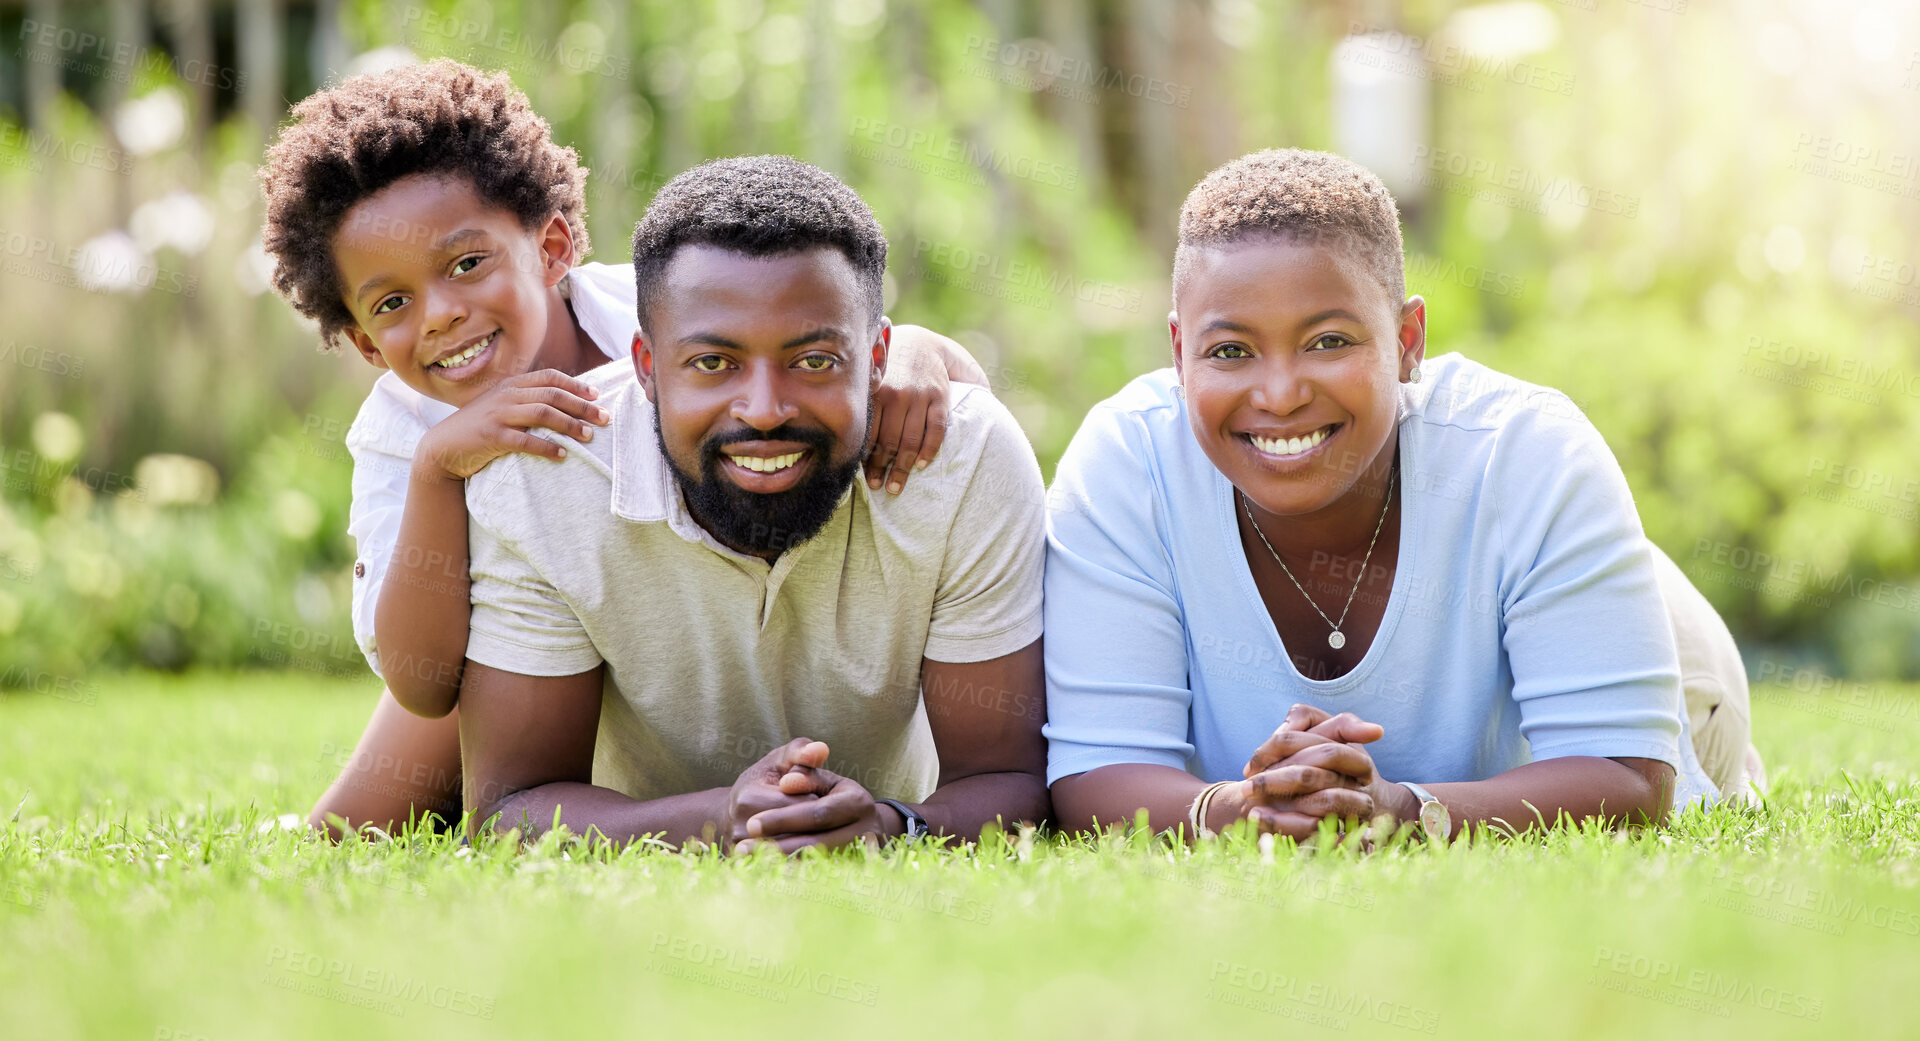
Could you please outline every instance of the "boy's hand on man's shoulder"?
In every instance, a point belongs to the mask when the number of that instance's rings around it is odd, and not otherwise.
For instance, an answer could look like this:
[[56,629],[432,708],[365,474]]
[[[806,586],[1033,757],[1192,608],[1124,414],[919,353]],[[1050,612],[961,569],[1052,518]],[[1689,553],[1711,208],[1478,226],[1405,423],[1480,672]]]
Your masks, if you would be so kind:
[[893,327],[892,345],[882,383],[876,392],[865,465],[865,476],[870,488],[878,491],[884,483],[889,494],[900,494],[911,475],[927,465],[939,454],[948,426],[948,401],[951,382],[987,384],[986,376],[976,360],[956,341],[920,326],[902,325]]
[[548,428],[583,442],[592,440],[592,425],[607,426],[612,416],[593,401],[599,393],[587,383],[554,369],[544,369],[504,379],[424,434],[416,451],[416,467],[453,481],[469,478],[497,458],[512,453],[525,453],[558,461],[565,457],[565,447],[530,433],[533,428]]

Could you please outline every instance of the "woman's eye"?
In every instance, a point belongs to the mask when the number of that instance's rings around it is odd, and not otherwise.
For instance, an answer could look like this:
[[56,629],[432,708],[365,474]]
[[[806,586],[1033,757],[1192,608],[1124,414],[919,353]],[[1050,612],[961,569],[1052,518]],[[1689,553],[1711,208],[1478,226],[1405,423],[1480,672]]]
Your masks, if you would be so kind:
[[1351,345],[1353,341],[1341,335],[1329,333],[1317,338],[1311,346],[1321,349],[1330,350]]
[[1212,351],[1212,357],[1232,360],[1251,357],[1250,353],[1242,344],[1228,343],[1219,346]]
[[399,295],[395,295],[383,299],[374,306],[371,313],[377,315],[385,313],[405,304],[409,298]]
[[697,371],[710,374],[722,371],[726,365],[726,361],[723,357],[716,355],[703,355],[692,360],[690,364]]
[[812,372],[822,372],[830,370],[834,364],[834,359],[825,355],[809,355],[798,360],[797,365],[805,371]]
[[483,257],[479,255],[473,255],[460,258],[454,263],[454,274],[463,274],[475,269]]

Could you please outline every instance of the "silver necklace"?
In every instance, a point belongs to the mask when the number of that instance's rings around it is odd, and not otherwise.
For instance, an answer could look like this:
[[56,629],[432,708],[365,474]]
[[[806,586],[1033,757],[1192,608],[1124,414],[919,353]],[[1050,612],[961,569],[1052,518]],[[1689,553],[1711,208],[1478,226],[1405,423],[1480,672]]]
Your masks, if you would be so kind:
[[1331,619],[1317,605],[1269,542],[1252,514],[1250,501],[1242,491],[1243,506],[1250,523],[1263,544],[1306,600],[1332,629],[1327,642],[1334,651],[1343,648],[1346,642],[1342,627],[1358,590],[1366,575],[1368,564],[1391,503],[1397,471],[1397,461],[1390,475],[1385,502],[1353,589],[1350,593],[1339,622]]

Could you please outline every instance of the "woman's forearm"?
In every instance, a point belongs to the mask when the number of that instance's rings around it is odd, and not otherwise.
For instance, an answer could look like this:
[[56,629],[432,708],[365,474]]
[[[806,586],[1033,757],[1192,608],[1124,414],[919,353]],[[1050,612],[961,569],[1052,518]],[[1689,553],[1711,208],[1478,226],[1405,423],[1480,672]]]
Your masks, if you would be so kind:
[[1040,775],[1020,771],[1004,771],[973,775],[939,787],[918,809],[934,833],[976,840],[985,824],[997,822],[1003,830],[1011,832],[1016,821],[1039,823],[1047,819],[1049,806],[1046,786]]
[[399,535],[380,590],[375,616],[375,637],[383,677],[398,702],[413,714],[432,718],[446,715],[457,702],[470,618],[467,522],[464,482],[424,465],[416,464],[411,476]]
[[1058,826],[1065,831],[1095,831],[1114,824],[1132,824],[1141,808],[1147,811],[1150,828],[1156,832],[1188,825],[1188,809],[1206,784],[1181,769],[1151,764],[1119,764],[1102,767],[1058,780],[1051,789]]
[[[1569,756],[1533,762],[1481,781],[1429,783],[1412,777],[1448,808],[1455,837],[1468,825],[1487,824],[1519,831],[1553,825],[1562,813],[1575,819],[1602,818],[1611,825],[1661,823],[1668,817],[1673,781],[1672,767],[1654,760]],[[1385,780],[1374,786],[1375,808],[1405,821],[1418,820],[1420,801],[1403,785]]]

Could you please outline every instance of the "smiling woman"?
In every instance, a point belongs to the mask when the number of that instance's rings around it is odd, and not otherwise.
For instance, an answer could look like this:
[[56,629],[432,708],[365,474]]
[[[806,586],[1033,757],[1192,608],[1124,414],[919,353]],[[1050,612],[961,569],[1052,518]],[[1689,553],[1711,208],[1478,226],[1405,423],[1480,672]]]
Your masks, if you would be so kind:
[[[1292,151],[1254,154],[1212,173],[1186,200],[1174,275],[1173,368],[1143,376],[1090,414],[1062,460],[1053,492],[1046,582],[1049,772],[1057,813],[1069,828],[1130,820],[1144,807],[1155,826],[1204,834],[1244,817],[1262,830],[1305,837],[1325,818],[1416,817],[1439,838],[1465,823],[1502,822],[1517,829],[1567,816],[1661,821],[1674,805],[1746,791],[1745,679],[1726,629],[1674,565],[1645,539],[1621,471],[1597,431],[1566,398],[1454,355],[1425,359],[1425,301],[1405,296],[1393,199],[1369,172],[1336,156]],[[1690,721],[1682,690],[1711,702]],[[1716,750],[1704,768],[1694,746]]]

